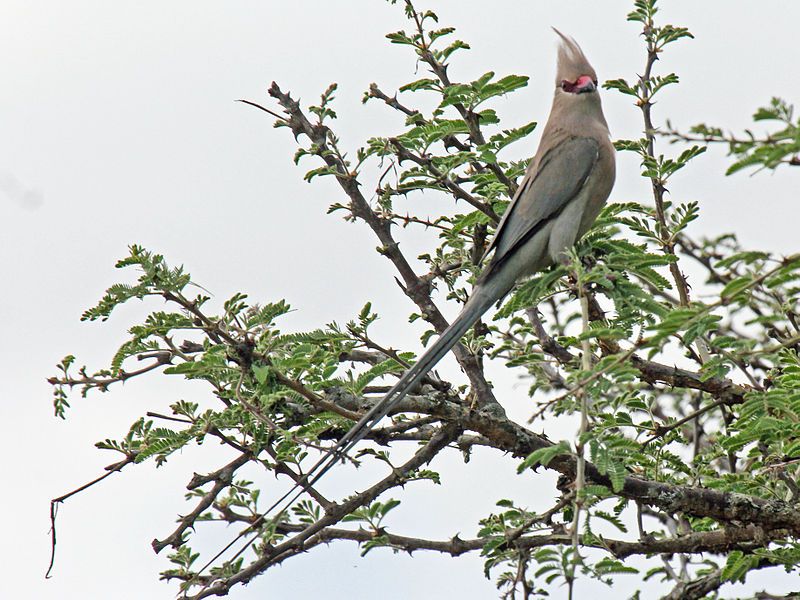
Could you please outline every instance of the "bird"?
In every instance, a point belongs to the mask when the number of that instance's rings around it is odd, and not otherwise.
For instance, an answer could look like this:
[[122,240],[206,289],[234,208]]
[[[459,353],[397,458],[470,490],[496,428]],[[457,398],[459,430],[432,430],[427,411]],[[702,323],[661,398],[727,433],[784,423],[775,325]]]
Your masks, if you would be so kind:
[[421,380],[451,349],[491,306],[505,297],[519,280],[565,260],[568,251],[595,221],[609,196],[615,180],[615,152],[602,108],[596,72],[575,40],[553,28],[559,39],[555,92],[550,113],[537,150],[499,223],[482,259],[486,263],[463,309],[441,335],[400,378],[395,385],[340,438],[289,492],[272,505],[271,511],[298,489],[290,504],[352,450]]

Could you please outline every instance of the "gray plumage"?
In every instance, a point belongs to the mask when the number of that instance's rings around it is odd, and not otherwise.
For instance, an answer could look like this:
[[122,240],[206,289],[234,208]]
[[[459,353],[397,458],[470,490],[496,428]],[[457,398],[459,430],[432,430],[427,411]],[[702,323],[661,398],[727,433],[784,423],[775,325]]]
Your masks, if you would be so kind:
[[574,40],[555,30],[560,38],[555,94],[550,115],[544,128],[538,150],[500,222],[486,253],[492,255],[462,311],[436,341],[373,408],[365,414],[307,474],[303,490],[313,484],[398,404],[460,339],[491,305],[503,298],[520,278],[542,270],[562,259],[564,254],[589,228],[597,217],[611,191],[615,176],[614,152],[597,89],[597,76],[580,48]]

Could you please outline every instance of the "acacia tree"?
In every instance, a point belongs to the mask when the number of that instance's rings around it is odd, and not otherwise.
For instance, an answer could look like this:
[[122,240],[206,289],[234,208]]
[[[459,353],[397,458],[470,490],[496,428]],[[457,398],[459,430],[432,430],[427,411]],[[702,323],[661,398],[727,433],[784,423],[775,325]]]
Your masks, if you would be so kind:
[[[363,548],[482,555],[503,597],[536,597],[584,577],[610,583],[622,572],[662,581],[664,598],[702,598],[757,569],[794,568],[800,559],[799,533],[800,385],[798,290],[800,258],[741,248],[733,233],[710,239],[696,236],[699,205],[666,197],[668,182],[710,143],[725,142],[736,160],[731,169],[799,164],[800,135],[789,105],[777,99],[756,113],[755,120],[776,119],[783,128],[765,137],[731,135],[703,124],[686,133],[655,125],[654,98],[679,77],[656,72],[667,46],[691,35],[687,29],[657,22],[656,0],[636,0],[628,18],[642,33],[644,68],[635,78],[607,81],[604,87],[630,96],[643,131],[641,139],[616,141],[617,150],[637,154],[653,195],[626,203],[611,203],[565,263],[523,282],[452,350],[469,384],[429,375],[350,460],[385,465],[370,486],[343,499],[326,497],[316,484],[287,511],[268,513],[263,508],[301,478],[318,453],[335,443],[415,357],[369,330],[377,316],[368,302],[352,322],[286,334],[278,328],[289,307],[284,301],[257,304],[238,293],[216,309],[208,295],[194,295],[190,274],[138,245],[116,267],[139,269],[136,282],[113,285],[83,320],[106,320],[117,306],[138,298],[167,304],[136,325],[105,368],[92,373],[67,355],[53,379],[56,415],[65,418],[70,390],[105,392],[131,377],[176,376],[204,382],[214,395],[214,404],[179,400],[169,416],[148,411],[123,437],[96,444],[120,456],[92,485],[128,466],[151,460],[162,465],[174,451],[215,438],[233,454],[228,464],[200,466],[187,485],[193,509],[152,548],[172,551],[163,578],[177,581],[184,598],[216,597],[321,544],[358,542]],[[431,13],[404,2],[409,28],[387,35],[391,43],[406,47],[429,74],[389,93],[373,83],[363,98],[403,114],[406,127],[393,134],[369,140],[350,157],[332,128],[334,84],[315,106],[303,107],[275,82],[269,87],[270,105],[248,102],[270,114],[300,144],[294,159],[315,162],[305,178],[333,177],[343,195],[329,210],[376,235],[379,253],[395,266],[398,282],[414,307],[411,319],[428,323],[422,343],[448,326],[438,306],[443,302],[463,303],[480,271],[480,257],[528,161],[504,160],[507,147],[528,140],[535,122],[502,129],[494,101],[526,85],[527,77],[488,73],[464,84],[453,80],[452,58],[469,47]],[[502,499],[479,523],[464,523],[472,538],[430,539],[406,536],[391,526],[398,488],[419,481],[447,484],[447,476],[427,467],[433,458],[453,448],[467,458],[476,445],[496,451],[496,461],[511,461],[534,488],[543,468],[560,474],[553,505],[539,513],[525,508],[531,498]],[[483,371],[485,360],[500,360],[530,377],[530,424],[508,418]],[[221,552],[202,557],[190,547],[208,520],[229,523],[238,534]],[[425,273],[417,273],[397,242],[398,227],[419,227],[430,233]],[[409,212],[404,199],[422,191],[458,203],[458,215],[433,217]],[[557,442],[535,432],[560,415],[576,415],[581,425],[575,439]],[[239,474],[247,465],[276,474],[284,489],[262,489]],[[696,144],[671,157],[661,154],[659,136]],[[707,280],[687,283],[686,265],[701,269]],[[420,94],[436,100],[430,113],[414,108]],[[380,165],[378,181],[365,181],[370,165]],[[85,486],[52,501],[54,509]]]

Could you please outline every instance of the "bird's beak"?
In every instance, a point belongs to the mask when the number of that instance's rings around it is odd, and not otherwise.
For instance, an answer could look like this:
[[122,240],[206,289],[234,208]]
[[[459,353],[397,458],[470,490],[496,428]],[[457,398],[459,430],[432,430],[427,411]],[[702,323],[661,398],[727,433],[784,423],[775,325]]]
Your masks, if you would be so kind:
[[575,91],[578,94],[592,92],[596,91],[597,87],[591,77],[585,75],[578,78],[576,82]]

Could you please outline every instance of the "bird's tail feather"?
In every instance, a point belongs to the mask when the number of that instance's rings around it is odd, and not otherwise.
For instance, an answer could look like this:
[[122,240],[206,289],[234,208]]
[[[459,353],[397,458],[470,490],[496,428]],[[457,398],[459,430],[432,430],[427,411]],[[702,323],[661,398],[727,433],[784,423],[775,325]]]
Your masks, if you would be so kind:
[[406,372],[398,381],[342,438],[337,445],[339,452],[346,453],[358,442],[412,390],[431,369],[442,359],[496,299],[486,294],[478,287],[458,316],[427,351]]
[[289,492],[279,499],[265,514],[269,513],[291,496],[287,507],[313,485],[360,441],[366,436],[376,424],[394,408],[449,351],[492,304],[496,299],[494,295],[486,293],[482,286],[478,286],[458,316],[427,351],[406,372],[390,390],[332,447],[324,455]]

